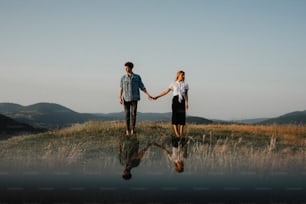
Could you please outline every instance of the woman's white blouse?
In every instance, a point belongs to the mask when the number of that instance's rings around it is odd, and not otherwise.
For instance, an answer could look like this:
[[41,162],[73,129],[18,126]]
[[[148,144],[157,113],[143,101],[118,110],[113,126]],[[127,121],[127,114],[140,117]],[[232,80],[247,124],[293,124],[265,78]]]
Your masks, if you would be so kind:
[[179,144],[179,147],[173,147],[172,149],[172,153],[170,154],[168,154],[168,156],[170,159],[171,160],[174,162],[183,161],[184,159],[183,154],[183,150],[181,146]]
[[181,102],[181,101],[185,95],[187,91],[188,89],[189,91],[189,85],[183,81],[175,81],[171,83],[169,87],[173,92],[173,96],[174,96],[178,95],[179,97],[179,102]]

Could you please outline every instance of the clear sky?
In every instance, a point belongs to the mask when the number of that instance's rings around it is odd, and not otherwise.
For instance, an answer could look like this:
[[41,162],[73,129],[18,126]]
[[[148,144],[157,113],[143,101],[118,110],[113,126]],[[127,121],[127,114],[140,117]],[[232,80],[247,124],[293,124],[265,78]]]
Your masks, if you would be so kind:
[[[106,113],[124,111],[118,101],[120,78],[125,73],[124,64],[127,60],[135,63],[134,72],[141,75],[143,81],[149,92],[154,96],[165,90],[174,79],[177,71],[181,69],[186,72],[186,80],[189,84],[190,107],[188,114],[214,119],[240,119],[262,117],[274,117],[288,112],[306,109],[306,0],[147,0],[0,0],[0,102],[10,102],[28,105],[40,102],[49,102],[58,103],[79,112],[86,113]],[[155,101],[149,101],[142,92],[138,108],[139,112],[171,112],[171,93]]]

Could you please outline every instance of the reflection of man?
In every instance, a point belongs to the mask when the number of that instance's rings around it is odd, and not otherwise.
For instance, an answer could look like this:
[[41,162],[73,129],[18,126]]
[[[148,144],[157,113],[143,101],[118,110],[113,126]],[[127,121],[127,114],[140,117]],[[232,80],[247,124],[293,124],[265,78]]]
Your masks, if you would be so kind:
[[173,161],[174,165],[176,171],[180,173],[184,171],[184,159],[188,158],[187,157],[187,149],[188,143],[186,138],[184,137],[180,137],[172,136],[172,151],[167,150],[166,148],[158,144],[154,143],[154,145],[160,148],[161,148],[171,161]]
[[148,144],[145,148],[139,151],[139,140],[135,137],[128,136],[124,136],[120,138],[119,145],[119,156],[120,164],[124,166],[124,168],[122,174],[122,178],[127,180],[131,179],[132,176],[131,171],[132,168],[139,166],[141,160],[147,150],[152,144]]

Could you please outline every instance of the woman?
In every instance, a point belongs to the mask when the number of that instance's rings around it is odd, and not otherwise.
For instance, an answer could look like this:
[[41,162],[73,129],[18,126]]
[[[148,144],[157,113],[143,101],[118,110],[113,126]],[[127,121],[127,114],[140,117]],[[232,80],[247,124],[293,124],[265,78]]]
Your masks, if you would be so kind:
[[177,72],[177,73],[175,81],[171,83],[169,87],[163,92],[158,95],[158,96],[152,98],[155,100],[167,94],[171,91],[173,91],[172,108],[172,124],[175,135],[175,136],[179,137],[183,137],[185,122],[186,124],[186,111],[188,108],[188,94],[189,86],[185,81],[185,72],[181,70]]

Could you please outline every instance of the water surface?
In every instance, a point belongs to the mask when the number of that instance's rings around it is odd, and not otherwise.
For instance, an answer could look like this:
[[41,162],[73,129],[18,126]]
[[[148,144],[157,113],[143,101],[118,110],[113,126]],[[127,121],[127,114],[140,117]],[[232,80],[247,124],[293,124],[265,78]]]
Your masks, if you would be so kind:
[[[306,174],[303,168],[288,168],[270,169],[265,167],[257,169],[244,164],[244,159],[230,163],[224,160],[233,158],[229,155],[225,155],[214,152],[214,157],[207,157],[209,146],[201,146],[197,143],[189,140],[183,141],[176,141],[170,140],[163,143],[157,143],[153,141],[145,142],[131,138],[127,140],[119,140],[118,144],[104,152],[99,152],[104,156],[97,159],[92,158],[70,165],[64,165],[53,168],[37,166],[30,169],[10,169],[1,164],[0,181],[0,201],[6,203],[264,203],[306,203]],[[182,159],[184,167],[182,172],[176,171],[172,155],[175,150],[182,151],[181,154],[177,152],[176,158]],[[132,176],[128,180],[122,177],[124,170],[129,165],[133,166],[130,171]]]

